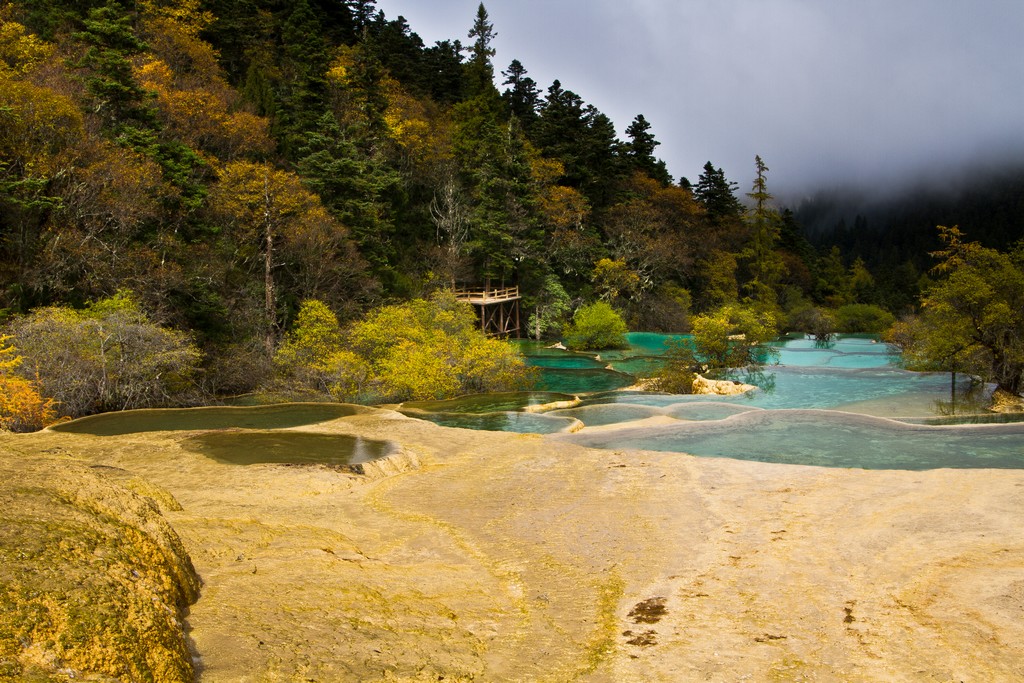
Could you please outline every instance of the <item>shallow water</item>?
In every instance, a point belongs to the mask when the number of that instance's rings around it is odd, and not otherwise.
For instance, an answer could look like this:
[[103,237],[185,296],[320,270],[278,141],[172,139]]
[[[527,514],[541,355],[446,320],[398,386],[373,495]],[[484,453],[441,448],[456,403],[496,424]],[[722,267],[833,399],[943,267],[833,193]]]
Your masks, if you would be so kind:
[[265,464],[318,464],[341,466],[368,462],[396,452],[397,448],[393,443],[342,435],[287,431],[261,431],[240,430],[236,431],[211,431],[188,438],[182,444],[187,448],[222,462],[240,465]]
[[759,411],[741,413],[722,420],[589,433],[583,432],[555,437],[590,447],[613,449],[636,449],[682,452],[700,456],[721,457],[779,463],[874,469],[920,470],[938,468],[1024,468],[1024,424],[938,427],[906,424],[886,419],[832,411],[777,410]]
[[442,426],[493,431],[548,434],[566,430],[576,425],[576,421],[568,417],[552,417],[544,407],[548,405],[561,404],[578,401],[576,395],[556,392],[535,391],[531,392],[512,392],[472,395],[438,401],[410,401],[401,405],[399,411],[408,416],[433,422]]
[[290,403],[248,407],[218,406],[177,409],[155,409],[135,410],[105,413],[89,416],[49,427],[54,431],[102,436],[111,436],[142,432],[226,429],[232,428],[249,429],[279,429],[314,424],[353,415],[369,409],[360,406],[344,404],[304,403]]
[[[563,432],[557,438],[594,447],[614,449],[636,448],[784,463],[879,469],[925,469],[941,467],[1024,468],[1024,424],[961,426],[969,422],[986,423],[996,419],[975,415],[987,395],[983,386],[973,405],[963,398],[972,387],[965,377],[958,382],[958,408],[969,415],[947,416],[950,385],[950,375],[906,372],[896,365],[898,358],[885,345],[868,336],[847,336],[824,345],[799,336],[776,341],[777,362],[756,375],[732,377],[760,388],[735,397],[680,395],[621,390],[635,383],[638,375],[655,372],[661,365],[668,342],[685,336],[630,333],[630,349],[584,354],[545,348],[537,343],[521,343],[529,362],[539,369],[542,388],[581,396],[581,405],[534,415],[495,412],[499,405],[516,412],[515,399],[506,394],[498,404],[477,398],[475,404],[487,408],[474,415],[474,402],[457,402],[459,413],[440,405],[436,415],[407,413],[451,426],[514,431]],[[568,436],[563,433],[584,424],[582,431]],[[951,423],[943,428],[926,423]],[[594,367],[604,363],[615,370]]]
[[535,391],[533,392],[508,392],[470,395],[447,400],[431,401],[410,401],[402,404],[402,408],[423,412],[460,413],[482,414],[503,411],[516,411],[529,407],[576,399],[575,395],[555,392]]
[[[776,342],[779,362],[754,376],[734,377],[760,388],[736,397],[681,395],[621,390],[636,383],[637,375],[658,369],[668,341],[680,336],[645,334],[629,334],[630,349],[600,354],[577,354],[527,342],[520,345],[542,377],[537,391],[474,395],[446,401],[408,402],[399,408],[404,414],[446,426],[495,431],[543,433],[598,448],[641,448],[784,463],[866,468],[926,469],[940,467],[1024,468],[1024,423],[994,424],[1012,418],[972,414],[947,417],[950,379],[946,374],[912,373],[897,368],[887,348],[866,337],[841,338],[825,346],[799,337]],[[387,455],[395,448],[392,444],[344,436],[278,430],[342,418],[372,409],[353,405],[295,403],[258,406],[129,411],[92,416],[52,427],[55,431],[109,436],[140,432],[179,430],[206,431],[185,440],[188,448],[228,463],[355,464]],[[962,378],[958,386],[960,412],[980,412],[964,399],[970,383]],[[630,425],[648,419],[643,427]]]
[[545,391],[568,393],[583,393],[609,391],[627,387],[633,384],[636,380],[634,376],[618,371],[606,369],[595,369],[573,370],[565,368],[551,368],[541,372],[537,387]]
[[427,412],[402,408],[401,412],[408,416],[429,421],[442,426],[491,431],[500,431],[522,433],[552,434],[565,431],[578,424],[575,420],[569,417],[562,417],[549,414],[505,411],[478,414],[446,412]]

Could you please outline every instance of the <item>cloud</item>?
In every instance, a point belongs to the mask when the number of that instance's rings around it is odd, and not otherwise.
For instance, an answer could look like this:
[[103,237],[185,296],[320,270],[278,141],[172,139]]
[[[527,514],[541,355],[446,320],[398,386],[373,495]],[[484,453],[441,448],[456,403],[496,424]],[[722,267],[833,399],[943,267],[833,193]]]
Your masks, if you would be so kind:
[[[753,156],[760,153],[772,170],[768,181],[777,190],[794,192],[820,185],[848,182],[889,184],[996,156],[1015,158],[1024,154],[1024,47],[1024,4],[1016,0],[858,0],[636,0],[491,0],[485,4],[498,33],[496,72],[518,58],[543,89],[556,78],[613,119],[621,133],[637,113],[644,113],[661,145],[657,150],[673,174],[696,178],[707,159],[721,167],[746,191],[753,177]],[[389,19],[402,14],[427,43],[446,38],[466,39],[478,0],[377,0]]]

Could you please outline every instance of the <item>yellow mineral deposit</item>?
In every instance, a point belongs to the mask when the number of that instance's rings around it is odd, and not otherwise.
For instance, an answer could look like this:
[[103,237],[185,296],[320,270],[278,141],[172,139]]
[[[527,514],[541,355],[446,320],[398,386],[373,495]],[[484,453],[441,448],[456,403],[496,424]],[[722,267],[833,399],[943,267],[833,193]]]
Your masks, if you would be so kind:
[[[780,465],[629,450],[595,451],[540,436],[447,429],[380,409],[298,429],[395,441],[393,461],[356,473],[331,466],[227,465],[182,446],[188,433],[159,432],[106,437],[50,432],[0,438],[5,561],[26,552],[16,576],[4,575],[4,615],[48,615],[29,633],[4,618],[0,637],[0,678],[45,672],[55,681],[89,675],[160,680],[190,680],[192,663],[177,643],[189,643],[199,681],[560,681],[815,680],[822,681],[963,680],[1007,681],[1024,679],[1024,471],[1012,470],[873,471]],[[151,625],[144,640],[128,638],[122,622]],[[203,583],[196,597],[187,559],[179,556],[177,537]],[[26,540],[40,529],[52,530],[34,546]]]

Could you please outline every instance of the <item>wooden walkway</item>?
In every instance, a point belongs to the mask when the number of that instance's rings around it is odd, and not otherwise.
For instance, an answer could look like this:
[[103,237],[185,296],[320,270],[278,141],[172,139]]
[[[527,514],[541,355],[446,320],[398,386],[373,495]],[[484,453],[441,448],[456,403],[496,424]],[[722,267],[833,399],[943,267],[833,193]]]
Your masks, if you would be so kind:
[[459,288],[454,291],[457,299],[471,304],[477,309],[482,331],[489,335],[514,336],[519,337],[520,325],[519,306],[520,294],[518,286],[508,287],[485,287]]

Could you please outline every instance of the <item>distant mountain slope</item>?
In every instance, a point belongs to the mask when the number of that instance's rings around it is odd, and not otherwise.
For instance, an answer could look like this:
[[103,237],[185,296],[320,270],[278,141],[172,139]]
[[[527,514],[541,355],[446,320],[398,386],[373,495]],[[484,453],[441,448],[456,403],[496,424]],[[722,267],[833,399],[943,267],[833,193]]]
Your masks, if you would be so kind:
[[820,249],[837,245],[848,258],[862,257],[871,267],[909,260],[924,270],[932,265],[928,253],[938,248],[936,225],[959,225],[969,239],[1000,250],[1008,248],[1024,237],[1024,163],[1016,166],[997,170],[967,172],[944,183],[922,183],[897,193],[842,189],[819,191],[796,205],[794,213],[811,242]]

